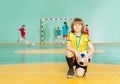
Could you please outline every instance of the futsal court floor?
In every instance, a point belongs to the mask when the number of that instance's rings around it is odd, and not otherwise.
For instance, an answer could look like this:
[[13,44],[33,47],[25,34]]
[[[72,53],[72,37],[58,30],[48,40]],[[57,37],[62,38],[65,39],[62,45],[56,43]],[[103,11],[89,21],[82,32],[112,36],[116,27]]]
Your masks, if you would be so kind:
[[86,76],[82,78],[79,78],[75,76],[72,78],[66,78],[67,70],[68,69],[65,58],[65,45],[42,45],[30,46],[15,44],[11,44],[13,45],[0,45],[0,84],[120,84],[120,54],[119,56],[120,48],[120,44],[94,44],[96,50],[93,56],[92,57],[92,61],[90,65],[88,66],[88,70]]

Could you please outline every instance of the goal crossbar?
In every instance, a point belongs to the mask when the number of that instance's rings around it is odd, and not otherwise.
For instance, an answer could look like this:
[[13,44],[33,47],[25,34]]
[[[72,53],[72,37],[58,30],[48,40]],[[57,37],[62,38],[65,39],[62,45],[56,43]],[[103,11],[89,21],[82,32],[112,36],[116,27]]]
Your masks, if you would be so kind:
[[41,27],[40,34],[40,43],[43,43],[41,44],[45,43],[44,40],[44,29],[45,31],[44,26],[44,22],[50,20],[66,20],[64,21],[69,20],[73,20],[73,18],[41,18],[40,21],[40,29]]

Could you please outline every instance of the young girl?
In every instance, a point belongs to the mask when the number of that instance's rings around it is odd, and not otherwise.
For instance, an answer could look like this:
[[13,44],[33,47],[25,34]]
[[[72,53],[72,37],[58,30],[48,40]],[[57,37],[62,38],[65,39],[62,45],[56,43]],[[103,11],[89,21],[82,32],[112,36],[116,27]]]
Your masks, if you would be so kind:
[[[73,66],[75,65],[76,67],[76,69],[75,69],[77,77],[83,77],[85,74],[87,70],[87,65],[89,64],[88,60],[89,56],[90,58],[94,52],[94,48],[92,43],[89,38],[87,34],[84,33],[84,25],[83,20],[79,18],[76,18],[72,21],[71,26],[71,33],[70,31],[67,39],[67,46],[66,59],[69,69],[67,75],[68,78],[71,78],[74,74],[74,70]],[[77,63],[77,59],[82,59],[80,56],[80,52],[85,51],[87,52],[87,45],[89,49],[90,48],[88,53],[86,57],[85,55],[84,64],[86,65],[82,66]]]

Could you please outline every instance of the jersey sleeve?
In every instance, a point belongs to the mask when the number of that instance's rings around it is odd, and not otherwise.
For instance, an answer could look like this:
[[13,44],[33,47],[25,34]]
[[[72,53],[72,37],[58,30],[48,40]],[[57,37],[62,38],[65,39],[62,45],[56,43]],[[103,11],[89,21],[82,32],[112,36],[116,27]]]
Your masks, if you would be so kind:
[[86,33],[86,42],[87,44],[91,43],[91,41],[88,35]]
[[71,32],[68,33],[67,41],[71,41]]

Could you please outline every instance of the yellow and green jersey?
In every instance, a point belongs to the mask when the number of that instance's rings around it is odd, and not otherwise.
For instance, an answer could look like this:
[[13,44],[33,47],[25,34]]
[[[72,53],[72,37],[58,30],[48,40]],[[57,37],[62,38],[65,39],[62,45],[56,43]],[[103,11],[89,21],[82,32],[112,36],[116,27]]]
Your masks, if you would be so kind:
[[87,44],[91,43],[91,42],[87,34],[81,34],[81,36],[76,36],[75,33],[69,32],[67,40],[68,41],[70,42],[70,46],[75,49],[79,51],[80,52],[88,50],[87,49]]

